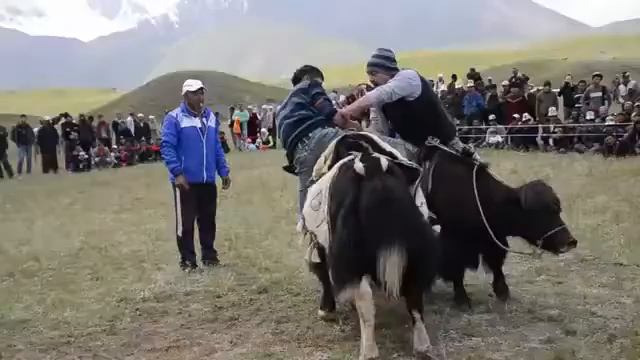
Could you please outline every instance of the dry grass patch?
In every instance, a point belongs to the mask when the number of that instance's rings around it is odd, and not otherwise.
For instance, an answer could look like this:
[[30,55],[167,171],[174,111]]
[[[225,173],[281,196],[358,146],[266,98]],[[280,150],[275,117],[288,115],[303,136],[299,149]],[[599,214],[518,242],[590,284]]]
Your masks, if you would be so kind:
[[[279,153],[231,155],[234,184],[231,191],[220,195],[217,245],[225,266],[198,274],[184,274],[177,270],[177,251],[172,234],[172,199],[164,168],[160,164],[86,174],[50,176],[36,175],[18,181],[0,182],[0,353],[7,358],[38,359],[114,358],[159,359],[355,359],[359,338],[357,319],[346,306],[342,308],[336,323],[323,323],[316,319],[317,282],[307,271],[302,260],[304,250],[295,233],[296,179],[280,170],[284,155]],[[637,359],[640,352],[640,283],[639,203],[640,189],[637,185],[640,169],[638,159],[611,161],[593,157],[498,152],[484,154],[492,163],[493,171],[512,185],[539,177],[550,181],[562,198],[567,222],[580,242],[578,251],[559,258],[549,255],[540,260],[510,256],[506,270],[514,299],[505,309],[491,298],[490,277],[481,274],[468,276],[468,289],[476,307],[470,314],[451,309],[451,290],[440,282],[426,311],[431,335],[449,359]],[[409,321],[402,304],[379,299],[378,338],[384,358],[410,359]]]

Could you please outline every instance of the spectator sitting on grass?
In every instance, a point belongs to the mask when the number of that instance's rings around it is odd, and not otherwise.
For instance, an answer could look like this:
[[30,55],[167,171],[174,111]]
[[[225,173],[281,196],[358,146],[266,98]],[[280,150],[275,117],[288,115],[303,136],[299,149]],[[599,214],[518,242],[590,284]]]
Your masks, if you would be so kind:
[[107,147],[101,142],[99,142],[97,147],[93,151],[94,163],[97,169],[103,169],[112,167],[114,162],[111,153]]
[[275,141],[274,141],[272,136],[269,133],[267,129],[264,128],[260,130],[260,143],[261,141],[260,147],[259,145],[260,150],[264,151],[268,149],[275,149],[276,145]]
[[117,168],[121,167],[121,156],[119,151],[119,147],[117,145],[113,145],[111,149],[111,156],[114,162],[112,166],[113,168]]
[[72,166],[73,172],[83,172],[91,170],[90,157],[82,148],[80,145],[77,145],[72,153]]
[[[157,139],[153,141],[152,141],[150,146],[149,147],[150,151],[151,149],[152,157],[153,161],[158,161],[162,160],[161,151],[160,141],[161,140]],[[228,150],[228,146],[227,144],[227,148]]]

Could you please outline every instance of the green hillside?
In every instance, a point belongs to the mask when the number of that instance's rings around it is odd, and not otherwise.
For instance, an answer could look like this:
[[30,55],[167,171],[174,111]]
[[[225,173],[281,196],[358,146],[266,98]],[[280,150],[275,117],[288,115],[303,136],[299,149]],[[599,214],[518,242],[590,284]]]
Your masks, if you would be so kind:
[[223,73],[211,71],[181,71],[162,76],[110,102],[91,111],[93,114],[101,113],[108,117],[117,112],[127,113],[132,112],[140,112],[147,114],[161,115],[165,109],[174,109],[181,100],[181,88],[184,81],[190,78],[202,80],[208,90],[206,97],[206,104],[226,115],[226,109],[231,105],[240,103],[261,105],[267,101],[278,101],[284,99],[288,92],[284,89],[250,81],[234,76]]
[[[569,72],[577,73],[584,61],[594,61],[600,63],[616,60],[640,59],[640,35],[627,35],[623,36],[601,35],[572,39],[564,39],[556,41],[540,43],[517,49],[494,49],[467,51],[463,50],[439,51],[419,51],[398,54],[398,60],[401,67],[417,69],[426,77],[435,78],[438,73],[445,73],[448,79],[451,73],[458,73],[459,77],[464,77],[470,67],[474,66],[480,71],[504,65],[522,62],[534,62],[538,64],[548,63],[546,67],[551,68],[563,61],[568,65],[563,67]],[[365,72],[365,58],[362,63],[344,66],[326,68],[327,86],[339,86],[349,84],[356,84],[366,78]],[[509,75],[510,70],[497,77],[497,80]],[[531,76],[536,77],[535,73],[531,72]]]
[[19,114],[23,113],[44,116],[54,116],[63,112],[68,112],[72,114],[76,114],[104,104],[118,97],[122,93],[112,89],[78,89],[49,89],[22,91],[0,91],[0,113],[7,114]]
[[162,59],[149,75],[148,80],[170,72],[193,69],[219,71],[258,81],[284,77],[288,79],[293,71],[303,63],[328,64],[342,64],[355,62],[368,54],[366,50],[351,42],[311,34],[302,28],[250,18],[240,26],[233,24],[217,27],[214,31],[197,33],[182,40],[166,51]]

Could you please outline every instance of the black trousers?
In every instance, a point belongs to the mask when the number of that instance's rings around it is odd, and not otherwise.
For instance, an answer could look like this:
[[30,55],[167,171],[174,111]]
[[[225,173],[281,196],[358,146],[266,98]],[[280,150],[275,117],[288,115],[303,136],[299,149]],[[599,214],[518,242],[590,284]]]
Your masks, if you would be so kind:
[[58,162],[57,155],[54,151],[53,153],[47,153],[49,154],[42,153],[41,155],[42,167],[42,172],[47,175],[50,171],[57,174],[58,170]]
[[9,161],[8,160],[7,153],[3,151],[0,151],[0,178],[4,178],[4,174],[2,170],[3,166],[9,178],[12,178],[14,175],[12,167]]
[[182,263],[187,263],[196,264],[196,255],[194,247],[194,223],[197,222],[199,233],[199,238],[201,247],[202,261],[217,259],[217,252],[214,247],[216,228],[217,189],[215,183],[209,184],[190,184],[189,190],[180,190],[174,183],[173,187],[176,221],[176,235],[178,248]]

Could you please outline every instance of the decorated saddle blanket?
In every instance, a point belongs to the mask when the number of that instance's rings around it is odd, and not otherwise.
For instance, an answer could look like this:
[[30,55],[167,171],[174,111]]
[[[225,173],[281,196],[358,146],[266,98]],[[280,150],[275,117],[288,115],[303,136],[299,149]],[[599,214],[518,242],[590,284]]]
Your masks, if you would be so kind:
[[400,153],[371,133],[347,133],[333,141],[318,160],[314,168],[312,179],[315,183],[308,189],[306,200],[302,211],[303,223],[303,235],[309,239],[309,246],[305,258],[306,262],[319,263],[320,259],[317,250],[318,246],[328,249],[330,245],[329,196],[331,185],[342,166],[347,166],[360,155],[355,151],[340,160],[335,159],[336,146],[347,137],[370,144],[373,149],[383,149],[384,155],[376,151],[376,156],[384,158],[398,166],[406,173],[409,180],[407,189],[415,199],[416,205],[428,222],[429,213],[425,197],[421,189],[420,184],[422,177],[422,171],[421,167],[404,158]]

